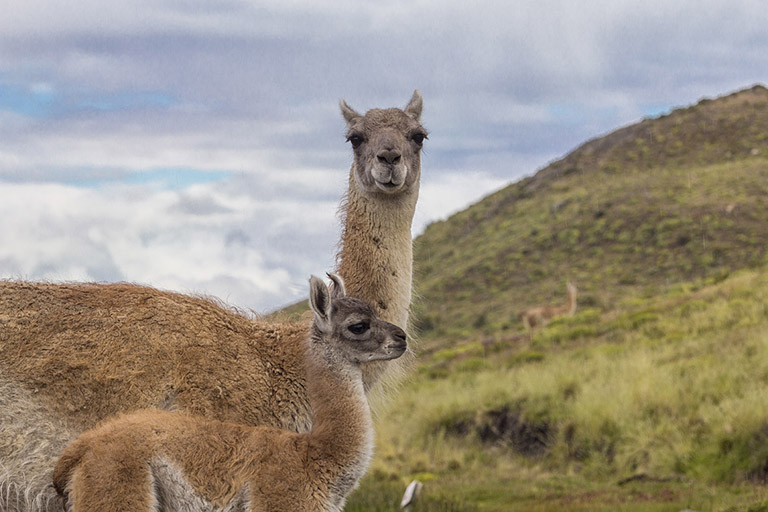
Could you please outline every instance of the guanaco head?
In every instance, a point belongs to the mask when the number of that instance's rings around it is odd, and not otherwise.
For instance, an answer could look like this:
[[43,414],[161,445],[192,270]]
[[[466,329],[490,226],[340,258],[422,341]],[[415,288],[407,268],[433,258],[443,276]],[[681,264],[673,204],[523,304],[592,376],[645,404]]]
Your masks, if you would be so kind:
[[395,359],[403,354],[407,348],[406,335],[402,329],[381,319],[371,305],[353,297],[347,297],[343,280],[337,274],[327,274],[333,283],[330,289],[320,278],[314,276],[310,277],[310,305],[314,314],[312,343],[327,343],[342,357],[354,363],[361,363],[370,361]]
[[423,101],[421,95],[417,89],[404,110],[396,108],[369,110],[364,116],[358,113],[341,100],[340,105],[343,116],[347,123],[347,139],[352,145],[355,157],[351,172],[358,187],[364,194],[377,194],[396,195],[409,190],[418,189],[420,177],[420,153],[428,132],[420,123]]

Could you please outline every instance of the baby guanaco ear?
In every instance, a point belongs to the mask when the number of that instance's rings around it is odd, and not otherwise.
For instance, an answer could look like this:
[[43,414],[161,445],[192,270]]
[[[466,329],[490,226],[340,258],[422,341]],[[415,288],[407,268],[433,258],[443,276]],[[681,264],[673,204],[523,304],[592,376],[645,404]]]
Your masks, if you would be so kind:
[[338,299],[346,296],[345,284],[342,278],[338,274],[328,273],[326,275],[330,278],[332,282],[331,291],[331,299]]
[[319,328],[323,331],[328,331],[330,327],[331,305],[331,299],[329,290],[325,283],[319,278],[313,275],[310,279],[310,287],[309,302],[315,316],[315,320]]

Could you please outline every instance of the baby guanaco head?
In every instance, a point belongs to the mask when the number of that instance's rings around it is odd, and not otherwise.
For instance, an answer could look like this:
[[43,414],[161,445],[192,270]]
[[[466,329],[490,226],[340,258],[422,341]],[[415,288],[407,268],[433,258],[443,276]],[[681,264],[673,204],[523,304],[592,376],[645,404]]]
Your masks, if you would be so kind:
[[401,356],[407,349],[406,334],[400,327],[381,319],[375,310],[370,304],[355,298],[346,296],[344,283],[340,276],[333,274],[327,274],[333,283],[330,288],[319,278],[314,276],[310,277],[310,303],[314,316],[312,343],[327,343],[341,357],[350,362],[358,364],[371,361],[395,359]]

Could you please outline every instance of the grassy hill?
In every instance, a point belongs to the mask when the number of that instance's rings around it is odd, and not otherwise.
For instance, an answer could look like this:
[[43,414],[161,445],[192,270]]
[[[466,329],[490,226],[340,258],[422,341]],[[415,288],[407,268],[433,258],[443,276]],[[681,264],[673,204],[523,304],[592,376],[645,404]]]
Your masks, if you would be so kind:
[[489,334],[518,329],[513,313],[534,304],[565,300],[565,281],[570,278],[579,287],[581,305],[605,310],[623,297],[658,291],[670,283],[728,274],[730,270],[760,265],[766,261],[768,202],[768,90],[760,86],[715,100],[706,100],[693,107],[673,111],[665,117],[646,120],[589,142],[532,176],[509,186],[447,220],[430,225],[415,243],[419,324],[424,338],[461,339],[479,331]]
[[[501,190],[445,221],[433,224],[415,241],[416,291],[415,315],[420,333],[419,367],[389,402],[378,409],[378,451],[371,471],[351,500],[347,510],[393,510],[410,478],[425,481],[425,496],[414,511],[425,510],[719,510],[768,511],[768,421],[768,159],[768,89],[758,86],[631,125],[589,142],[530,177]],[[579,289],[579,309],[573,317],[558,318],[529,341],[515,313],[532,305],[565,303],[565,283],[569,278]]]
[[[768,326],[768,267],[736,272],[718,283],[700,282],[675,284],[659,295],[623,301],[610,311],[584,309],[573,317],[556,320],[530,343],[500,342],[490,346],[469,339],[423,357],[418,371],[380,412],[377,423],[378,451],[374,465],[348,510],[390,510],[410,478],[424,480],[428,491],[422,510],[670,510],[768,511],[768,489],[762,486],[768,476]],[[372,490],[390,489],[389,494],[372,499]]]

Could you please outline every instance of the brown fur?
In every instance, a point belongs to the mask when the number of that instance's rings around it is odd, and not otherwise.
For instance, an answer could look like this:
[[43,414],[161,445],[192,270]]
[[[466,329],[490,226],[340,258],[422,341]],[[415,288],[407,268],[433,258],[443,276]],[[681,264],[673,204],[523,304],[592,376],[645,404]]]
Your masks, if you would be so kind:
[[535,329],[545,326],[551,319],[565,314],[574,315],[577,306],[576,301],[577,289],[570,281],[567,285],[567,304],[563,306],[539,306],[527,309],[517,315],[522,320],[525,327],[528,331],[531,338]]
[[[313,428],[305,435],[268,427],[254,427],[217,421],[184,413],[154,410],[122,415],[86,432],[68,446],[57,463],[53,478],[57,491],[67,497],[74,512],[132,510],[149,512],[157,502],[175,510],[180,504],[167,503],[165,496],[177,496],[186,511],[208,504],[224,510],[234,502],[246,504],[247,510],[260,511],[293,510],[312,511],[341,510],[347,496],[367,468],[372,452],[373,430],[369,407],[362,385],[361,359],[374,357],[387,360],[402,354],[406,348],[404,331],[380,319],[368,304],[343,296],[343,284],[332,300],[323,282],[313,277],[313,293],[320,298],[312,303],[316,318],[307,348],[308,387],[313,414]],[[180,494],[161,472],[169,467],[185,484]],[[371,328],[361,335],[349,333],[348,326],[365,322]]]
[[[302,343],[309,323],[275,323],[249,317],[209,300],[127,284],[49,284],[0,281],[0,509],[4,512],[48,510],[39,497],[53,494],[41,486],[49,477],[53,461],[64,444],[111,414],[143,408],[177,409],[221,420],[306,431],[310,425],[304,379]],[[340,245],[338,271],[353,286],[349,293],[372,303],[387,321],[406,326],[410,303],[412,257],[410,229],[420,180],[420,147],[413,139],[414,133],[425,133],[419,124],[422,100],[417,90],[406,109],[372,110],[362,117],[342,102],[342,110],[350,131],[365,138],[356,149],[347,192],[341,208],[344,230]],[[366,390],[374,388],[390,362],[365,364],[363,371]],[[23,426],[11,421],[12,414],[30,409],[37,412]],[[403,182],[381,188],[365,175],[374,170],[381,179]],[[389,152],[379,161],[377,148]],[[402,152],[396,162],[392,151]]]

